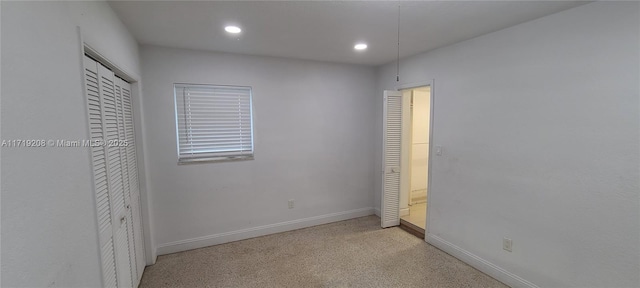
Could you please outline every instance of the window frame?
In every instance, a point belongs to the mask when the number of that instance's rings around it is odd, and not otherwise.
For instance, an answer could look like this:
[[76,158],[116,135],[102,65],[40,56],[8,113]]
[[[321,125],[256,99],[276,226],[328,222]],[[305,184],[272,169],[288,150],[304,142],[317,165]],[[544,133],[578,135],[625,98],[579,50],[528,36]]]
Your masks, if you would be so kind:
[[[255,159],[254,117],[253,98],[253,90],[251,86],[233,85],[205,84],[199,83],[200,84],[181,82],[173,83],[174,105],[174,112],[175,122],[177,162],[179,165],[186,164],[218,162],[253,160]],[[196,86],[211,87],[248,89],[249,99],[249,114],[251,130],[251,154],[242,154],[239,152],[235,152],[238,154],[221,155],[217,156],[209,154],[208,155],[194,156],[187,157],[180,154],[180,124],[178,119],[179,115],[178,96],[177,90],[179,86]]]

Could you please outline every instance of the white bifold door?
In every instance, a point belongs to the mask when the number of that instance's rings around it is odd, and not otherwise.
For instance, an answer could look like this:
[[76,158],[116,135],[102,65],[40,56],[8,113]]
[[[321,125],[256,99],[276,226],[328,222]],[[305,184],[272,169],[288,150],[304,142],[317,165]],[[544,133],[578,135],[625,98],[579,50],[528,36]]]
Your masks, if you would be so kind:
[[384,228],[400,225],[399,204],[401,177],[401,168],[402,120],[402,93],[398,91],[384,91],[383,118],[383,158],[382,185],[383,189],[381,199],[381,226]]
[[113,71],[85,55],[84,61],[85,85],[90,133],[92,161],[100,243],[103,283],[103,287],[138,287],[145,264],[143,246],[140,203],[135,142],[130,84],[115,75]]

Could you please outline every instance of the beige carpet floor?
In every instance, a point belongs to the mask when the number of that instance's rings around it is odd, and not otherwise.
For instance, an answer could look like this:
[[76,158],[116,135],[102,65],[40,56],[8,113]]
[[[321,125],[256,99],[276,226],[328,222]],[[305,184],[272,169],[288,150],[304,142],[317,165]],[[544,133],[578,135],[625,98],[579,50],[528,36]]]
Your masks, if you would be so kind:
[[507,287],[501,283],[397,227],[385,229],[380,229],[380,219],[374,215],[360,218],[250,239],[157,257],[157,263],[145,269],[140,287]]

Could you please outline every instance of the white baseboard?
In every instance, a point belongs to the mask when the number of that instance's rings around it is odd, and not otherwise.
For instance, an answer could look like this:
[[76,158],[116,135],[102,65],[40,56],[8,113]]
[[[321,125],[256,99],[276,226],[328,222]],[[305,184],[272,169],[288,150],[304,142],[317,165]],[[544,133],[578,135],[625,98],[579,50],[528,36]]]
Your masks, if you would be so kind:
[[457,258],[475,268],[512,287],[523,287],[538,288],[540,287],[492,263],[441,238],[435,235],[428,233],[426,239],[427,242],[432,245]]
[[195,249],[215,245],[241,240],[277,233],[299,229],[334,222],[372,215],[374,214],[374,208],[368,207],[353,210],[328,214],[312,217],[288,221],[272,224],[233,231],[177,241],[167,243],[159,245],[156,250],[158,255],[162,255]]
[[403,208],[401,209],[400,210],[399,215],[400,217],[405,216],[410,214],[410,208]]
[[381,217],[381,212],[379,208],[374,208],[374,214],[379,217]]

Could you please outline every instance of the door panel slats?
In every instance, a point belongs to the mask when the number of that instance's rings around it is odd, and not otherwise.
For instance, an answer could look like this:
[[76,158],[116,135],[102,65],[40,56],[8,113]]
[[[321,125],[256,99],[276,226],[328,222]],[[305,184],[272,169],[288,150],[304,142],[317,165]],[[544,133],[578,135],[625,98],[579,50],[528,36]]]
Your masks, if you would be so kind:
[[128,146],[118,146],[99,145],[90,147],[93,170],[94,187],[100,244],[103,282],[103,287],[133,287],[139,284],[145,264],[144,258],[138,182],[137,163],[135,148],[135,138],[130,84],[115,76],[113,72],[94,60],[85,56],[84,64],[85,70],[85,89],[90,141],[127,141]]
[[399,202],[401,171],[400,172],[401,162],[402,102],[402,93],[395,91],[385,91],[384,99],[383,140],[383,187],[381,219],[381,226],[384,228],[399,225],[400,220],[399,211]]

